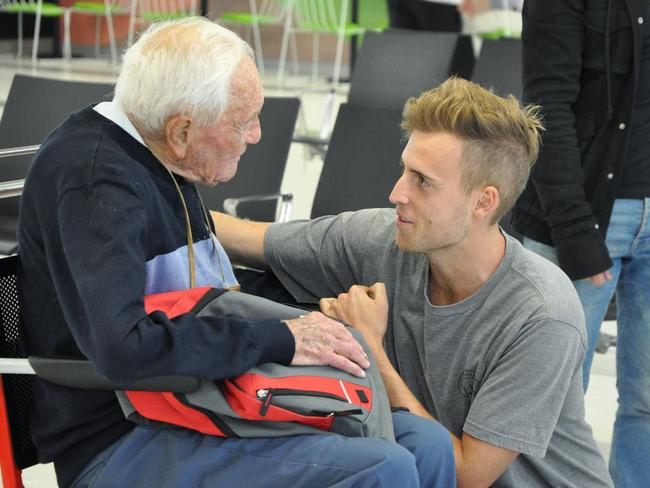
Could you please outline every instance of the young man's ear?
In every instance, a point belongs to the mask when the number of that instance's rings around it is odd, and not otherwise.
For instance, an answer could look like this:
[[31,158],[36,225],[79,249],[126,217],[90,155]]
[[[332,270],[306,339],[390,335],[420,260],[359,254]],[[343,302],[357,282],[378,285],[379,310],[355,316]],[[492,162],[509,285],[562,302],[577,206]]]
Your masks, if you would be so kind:
[[484,218],[494,213],[499,205],[500,203],[500,198],[498,190],[493,186],[489,185],[481,189],[478,195],[475,206],[474,211],[475,216],[479,218]]
[[176,115],[169,118],[165,125],[165,135],[167,144],[176,159],[182,159],[185,155],[189,145],[191,134],[191,130],[193,122],[190,118],[182,115]]

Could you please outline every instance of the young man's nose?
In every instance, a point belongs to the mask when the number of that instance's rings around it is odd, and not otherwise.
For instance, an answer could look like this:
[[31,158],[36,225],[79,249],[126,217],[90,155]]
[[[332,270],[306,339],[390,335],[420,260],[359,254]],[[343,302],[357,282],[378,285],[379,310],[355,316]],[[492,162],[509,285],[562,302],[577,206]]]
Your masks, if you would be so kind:
[[393,188],[389,196],[389,201],[393,204],[405,204],[408,200],[405,193],[404,188],[403,176],[398,179]]

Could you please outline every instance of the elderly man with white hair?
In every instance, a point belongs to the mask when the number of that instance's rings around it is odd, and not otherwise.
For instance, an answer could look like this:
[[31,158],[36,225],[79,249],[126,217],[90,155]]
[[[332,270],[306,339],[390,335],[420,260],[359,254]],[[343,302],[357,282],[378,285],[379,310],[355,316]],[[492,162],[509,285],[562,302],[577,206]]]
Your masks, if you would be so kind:
[[[330,365],[362,377],[369,363],[361,347],[341,324],[317,312],[292,320],[246,320],[236,317],[199,318],[189,312],[170,319],[164,313],[144,311],[144,295],[199,286],[230,287],[238,285],[228,258],[214,234],[214,227],[198,196],[194,183],[214,185],[231,179],[248,144],[256,144],[261,136],[258,116],[263,103],[263,92],[249,47],[233,33],[206,20],[197,18],[154,25],[126,52],[112,102],[105,102],[70,115],[46,140],[34,160],[22,197],[19,230],[21,289],[27,345],[33,355],[87,357],[101,374],[120,384],[152,376],[181,375],[214,380],[233,377],[260,363]],[[38,379],[33,382],[32,432],[42,462],[54,462],[59,485],[76,487],[319,486],[455,486],[451,438],[443,428],[401,411],[393,415],[397,442],[325,434],[253,439],[222,438],[160,424],[134,425],[125,419],[113,392],[85,391],[57,386]]]

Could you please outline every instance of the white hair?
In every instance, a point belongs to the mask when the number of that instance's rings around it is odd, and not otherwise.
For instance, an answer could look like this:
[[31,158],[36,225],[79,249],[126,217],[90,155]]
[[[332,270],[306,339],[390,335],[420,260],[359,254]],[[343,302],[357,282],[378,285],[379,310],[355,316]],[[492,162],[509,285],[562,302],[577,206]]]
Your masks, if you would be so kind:
[[201,126],[212,124],[220,118],[227,108],[231,78],[236,68],[246,56],[252,59],[253,55],[250,47],[234,33],[219,25],[199,16],[176,21],[161,22],[151,26],[124,54],[122,67],[116,83],[114,100],[137,126],[151,135],[161,133],[169,117],[180,114],[189,116]]

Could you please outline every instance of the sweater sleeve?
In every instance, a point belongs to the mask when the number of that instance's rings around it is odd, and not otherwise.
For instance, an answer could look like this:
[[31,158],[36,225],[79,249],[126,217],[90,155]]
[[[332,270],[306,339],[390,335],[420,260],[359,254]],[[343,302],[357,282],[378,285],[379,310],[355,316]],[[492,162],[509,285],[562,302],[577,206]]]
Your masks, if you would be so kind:
[[530,0],[525,3],[523,14],[523,72],[524,98],[527,103],[539,104],[546,127],[538,160],[531,174],[531,180],[540,199],[544,218],[549,226],[553,243],[557,250],[560,266],[573,279],[584,278],[604,271],[612,265],[602,234],[599,230],[583,188],[584,175],[582,168],[576,132],[576,118],[573,108],[579,94],[585,31],[584,20],[585,0]]
[[80,349],[93,363],[97,370],[115,382],[125,382],[152,376],[170,374],[193,376],[208,379],[232,377],[259,363],[268,362],[290,363],[295,347],[293,337],[285,324],[276,320],[246,320],[233,316],[200,319],[191,314],[183,314],[171,320],[162,312],[144,313],[144,296],[146,273],[147,207],[136,187],[124,182],[103,180],[90,183],[67,191],[60,196],[58,204],[58,239],[53,239],[50,259],[57,295],[66,320]]

